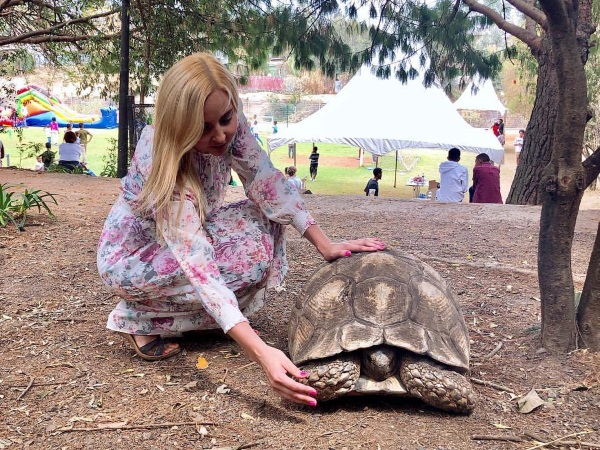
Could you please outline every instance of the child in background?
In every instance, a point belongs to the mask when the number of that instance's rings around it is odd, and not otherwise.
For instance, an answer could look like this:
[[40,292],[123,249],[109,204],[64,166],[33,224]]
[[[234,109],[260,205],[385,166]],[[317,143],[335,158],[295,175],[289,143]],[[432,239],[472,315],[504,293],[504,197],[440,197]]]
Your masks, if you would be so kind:
[[45,170],[47,170],[49,167],[53,162],[55,157],[55,152],[51,151],[52,145],[50,141],[48,141],[45,145],[46,149],[41,155]]
[[291,184],[293,186],[299,191],[301,191],[302,185],[302,183],[300,179],[296,176],[297,170],[295,166],[291,166],[286,168],[287,182]]
[[50,127],[48,124],[44,126],[44,132],[46,137],[47,143],[51,143],[51,136]]
[[45,170],[45,166],[42,157],[42,155],[41,154],[36,157],[36,162],[34,168],[34,170],[40,172]]

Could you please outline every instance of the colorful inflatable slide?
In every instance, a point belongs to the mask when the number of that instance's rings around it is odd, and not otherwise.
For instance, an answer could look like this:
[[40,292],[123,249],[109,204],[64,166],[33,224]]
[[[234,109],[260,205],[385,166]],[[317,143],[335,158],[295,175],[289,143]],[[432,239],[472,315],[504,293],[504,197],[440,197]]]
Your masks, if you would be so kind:
[[16,104],[17,115],[21,118],[23,105],[27,107],[27,126],[44,126],[50,123],[53,117],[57,119],[59,126],[63,127],[72,122],[73,124],[84,123],[86,128],[114,128],[118,126],[116,108],[109,107],[101,108],[101,115],[87,115],[78,113],[65,105],[57,98],[46,90],[34,84],[30,84],[18,90]]

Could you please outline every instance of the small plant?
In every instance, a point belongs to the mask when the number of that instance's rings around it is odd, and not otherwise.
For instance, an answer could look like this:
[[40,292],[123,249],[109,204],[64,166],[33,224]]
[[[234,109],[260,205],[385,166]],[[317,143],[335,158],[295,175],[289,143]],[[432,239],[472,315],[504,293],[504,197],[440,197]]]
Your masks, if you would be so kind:
[[17,143],[17,149],[19,156],[19,160],[18,167],[22,169],[22,158],[29,158],[33,157],[42,153],[43,144],[30,142],[21,142],[21,139],[18,145]]
[[56,206],[58,204],[54,195],[48,192],[40,190],[31,190],[27,189],[15,198],[16,193],[9,190],[10,186],[6,183],[0,186],[0,226],[4,227],[9,223],[13,223],[19,231],[23,231],[29,210],[37,208],[39,214],[43,208],[53,218],[55,217],[48,205],[49,202],[53,202]]
[[104,166],[100,174],[101,177],[117,177],[117,167],[118,147],[118,143],[117,139],[111,138],[109,141],[110,145],[107,152],[102,158]]

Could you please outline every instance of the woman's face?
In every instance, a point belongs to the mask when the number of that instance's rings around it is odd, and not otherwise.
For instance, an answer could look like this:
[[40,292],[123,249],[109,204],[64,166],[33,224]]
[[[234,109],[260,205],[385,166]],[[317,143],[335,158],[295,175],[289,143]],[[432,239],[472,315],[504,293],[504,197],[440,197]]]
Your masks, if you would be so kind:
[[220,90],[217,90],[209,95],[206,100],[204,107],[204,130],[202,135],[195,147],[198,152],[215,156],[220,156],[224,155],[237,130],[238,122],[236,113],[226,93]]

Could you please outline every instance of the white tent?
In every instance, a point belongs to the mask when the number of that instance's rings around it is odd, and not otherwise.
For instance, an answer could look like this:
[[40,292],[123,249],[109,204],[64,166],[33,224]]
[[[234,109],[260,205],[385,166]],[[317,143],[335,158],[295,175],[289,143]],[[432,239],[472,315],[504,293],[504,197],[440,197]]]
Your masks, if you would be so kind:
[[470,83],[460,97],[456,101],[453,106],[457,109],[487,111],[497,111],[503,116],[507,108],[502,104],[498,97],[492,84],[491,80],[486,80],[480,84],[474,92],[473,87],[473,82]]
[[456,147],[463,151],[488,154],[492,160],[502,164],[505,150],[491,132],[471,127],[459,114],[443,91],[437,87],[425,88],[420,80],[416,79],[404,84],[394,78],[383,80],[372,74],[369,68],[363,68],[339,93],[322,108],[304,120],[267,137],[269,152],[280,146],[296,142],[316,142],[345,144],[358,147],[375,155],[383,155],[396,150],[409,149],[448,149]]

